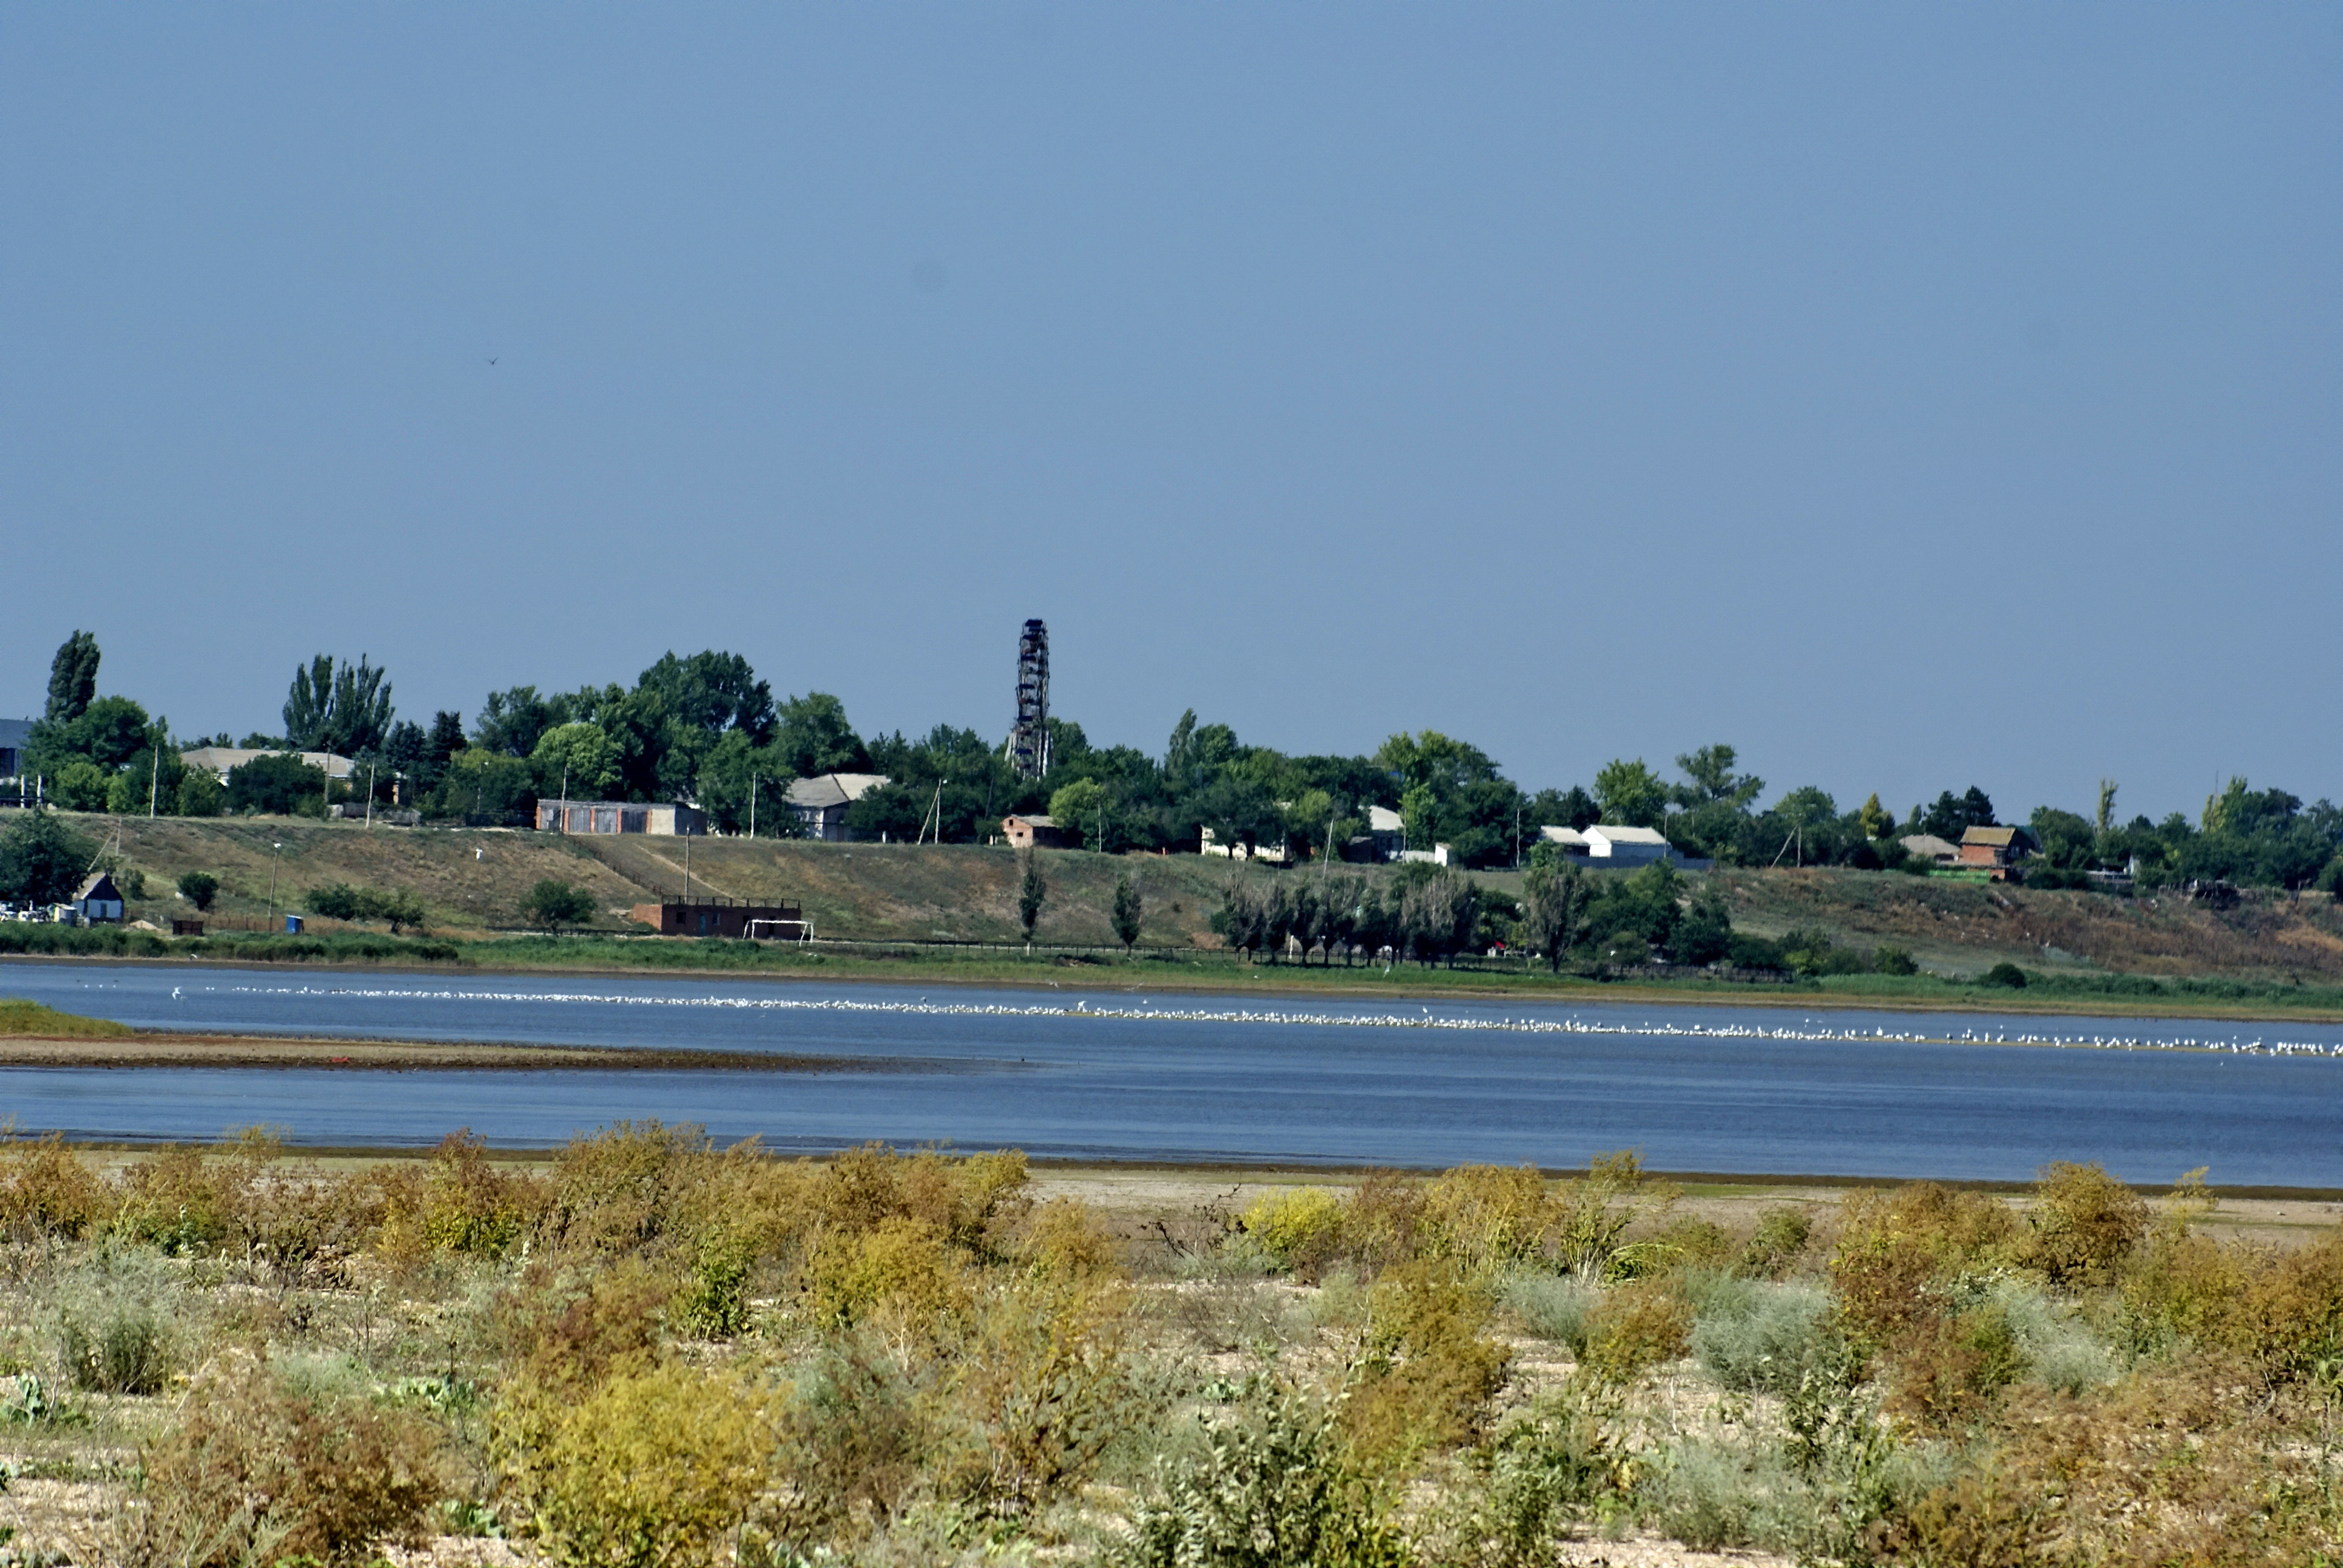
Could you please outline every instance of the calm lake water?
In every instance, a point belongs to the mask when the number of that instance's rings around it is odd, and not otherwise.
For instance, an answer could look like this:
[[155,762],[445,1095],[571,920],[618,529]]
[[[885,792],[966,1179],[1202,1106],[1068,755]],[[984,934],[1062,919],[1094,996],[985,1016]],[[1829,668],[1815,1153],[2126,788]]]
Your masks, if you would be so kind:
[[779,1149],[828,1150],[869,1140],[1022,1147],[1035,1155],[1087,1159],[1443,1166],[1470,1161],[1576,1166],[1599,1151],[1636,1147],[1652,1168],[1680,1171],[2025,1179],[2049,1159],[2099,1160],[2126,1179],[2159,1182],[2202,1164],[2217,1183],[2343,1187],[2343,1027],[1682,1006],[1272,1000],[1252,996],[1139,998],[1067,988],[1007,991],[719,980],[287,973],[218,968],[146,969],[13,961],[0,966],[0,991],[143,1027],[224,1031],[787,1051],[839,1058],[836,1073],[0,1070],[0,1111],[23,1128],[101,1140],[205,1139],[255,1121],[279,1124],[302,1144],[424,1145],[461,1126],[506,1146],[546,1145],[619,1118],[699,1122],[724,1141],[754,1133]]

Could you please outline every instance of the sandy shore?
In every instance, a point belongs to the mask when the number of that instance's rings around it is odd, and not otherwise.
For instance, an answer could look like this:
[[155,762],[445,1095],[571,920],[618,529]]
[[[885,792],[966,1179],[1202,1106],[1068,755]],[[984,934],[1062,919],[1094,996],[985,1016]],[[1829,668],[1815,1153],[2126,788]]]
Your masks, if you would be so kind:
[[142,1032],[135,1035],[97,1038],[0,1037],[0,1067],[72,1068],[327,1069],[379,1071],[440,1070],[516,1071],[725,1071],[789,1073],[933,1070],[950,1065],[907,1058],[864,1058],[739,1051],[527,1045],[488,1042],[432,1042]]

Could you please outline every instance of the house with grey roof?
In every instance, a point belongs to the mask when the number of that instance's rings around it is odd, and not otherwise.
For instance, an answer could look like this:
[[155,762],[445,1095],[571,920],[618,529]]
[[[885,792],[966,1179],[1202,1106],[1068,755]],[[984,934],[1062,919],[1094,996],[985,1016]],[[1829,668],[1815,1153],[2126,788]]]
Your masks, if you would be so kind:
[[890,782],[885,775],[855,773],[830,773],[793,781],[786,789],[786,802],[798,819],[804,838],[831,841],[850,841],[854,837],[844,822],[848,807],[866,794]]

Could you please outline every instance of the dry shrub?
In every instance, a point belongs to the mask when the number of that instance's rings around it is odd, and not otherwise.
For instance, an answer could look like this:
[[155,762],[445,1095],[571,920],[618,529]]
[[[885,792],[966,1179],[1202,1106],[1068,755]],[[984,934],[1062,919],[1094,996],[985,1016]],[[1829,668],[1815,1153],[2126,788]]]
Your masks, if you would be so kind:
[[1708,1221],[1688,1217],[1677,1221],[1647,1238],[1622,1245],[1614,1254],[1607,1273],[1614,1279],[1660,1277],[1693,1271],[1720,1271],[1734,1261],[1737,1251],[1730,1236],[1720,1227]]
[[30,1141],[11,1137],[0,1148],[0,1233],[19,1242],[38,1237],[77,1238],[103,1227],[114,1213],[115,1195],[105,1181],[65,1145],[58,1133]]
[[1841,1234],[1828,1266],[1844,1317],[1857,1334],[1875,1344],[1885,1344],[1940,1310],[1930,1295],[1930,1285],[1959,1271],[1990,1262],[2009,1247],[2016,1228],[2008,1208],[1991,1197],[1923,1181],[1883,1192],[1853,1193],[1844,1205]]
[[1273,1261],[1305,1281],[1312,1281],[1336,1254],[1342,1236],[1345,1208],[1327,1189],[1312,1186],[1265,1194],[1250,1205],[1238,1221],[1242,1233]]
[[2331,1230],[2297,1251],[2264,1259],[2262,1266],[2247,1278],[2225,1322],[2227,1341],[2247,1356],[2273,1383],[2317,1376],[2329,1382],[2343,1382],[2343,1230]]
[[1079,1283],[1061,1286],[1028,1286],[997,1292],[989,1298],[952,1359],[944,1422],[961,1435],[956,1458],[937,1465],[932,1483],[942,1495],[992,1518],[1025,1519],[1090,1476],[1107,1446],[1128,1431],[1146,1410],[1126,1348],[1126,1297],[1119,1286]]
[[972,1292],[958,1256],[930,1221],[894,1214],[880,1220],[868,1231],[829,1231],[819,1235],[807,1270],[808,1310],[817,1323],[848,1326],[883,1309],[896,1323],[929,1335],[940,1331],[941,1319],[965,1311]]
[[1889,1411],[1933,1432],[1952,1431],[1985,1414],[2024,1369],[2024,1355],[2007,1314],[1989,1302],[1976,1309],[1922,1322],[1908,1331],[1893,1369],[1888,1406]]
[[780,1435],[769,1396],[736,1376],[703,1372],[669,1362],[615,1376],[563,1413],[549,1434],[527,1501],[535,1527],[558,1562],[602,1568],[674,1568],[726,1561],[767,1482]]
[[1769,1209],[1760,1218],[1741,1255],[1738,1265],[1740,1271],[1758,1279],[1777,1280],[1789,1272],[1803,1255],[1812,1233],[1812,1220],[1805,1209],[1785,1206]]
[[2038,1270],[2056,1286],[2070,1290],[2103,1286],[2147,1234],[2148,1211],[2145,1200],[2108,1175],[2101,1165],[2054,1162],[2043,1167],[2019,1259],[2026,1265]]
[[544,1197],[539,1183],[525,1175],[500,1170],[491,1161],[485,1143],[466,1129],[447,1135],[418,1172],[410,1165],[385,1174],[376,1184],[384,1211],[379,1247],[391,1256],[408,1257],[435,1252],[483,1257],[502,1255],[519,1241]]
[[1344,1208],[1340,1233],[1340,1257],[1372,1273],[1415,1257],[1422,1249],[1426,1207],[1423,1184],[1392,1170],[1369,1171],[1352,1193]]
[[1607,1291],[1586,1313],[1582,1329],[1584,1348],[1580,1356],[1582,1367],[1595,1379],[1621,1388],[1634,1383],[1647,1372],[1688,1354],[1694,1319],[1691,1306],[1669,1285],[1654,1281],[1639,1281]]
[[770,1523],[781,1543],[807,1558],[828,1544],[892,1519],[919,1482],[932,1442],[930,1412],[912,1369],[880,1334],[859,1331],[832,1336],[797,1369],[794,1396],[782,1414],[784,1432],[779,1497]]
[[1118,1279],[1125,1274],[1118,1244],[1101,1226],[1088,1205],[1076,1199],[1057,1199],[1042,1204],[1031,1212],[1017,1239],[1014,1256],[1031,1278],[1051,1282],[1080,1282]]
[[876,1142],[847,1152],[820,1169],[804,1197],[812,1221],[824,1230],[854,1233],[871,1230],[890,1218],[921,1221],[945,1241],[975,1258],[990,1254],[995,1221],[1013,1217],[1030,1179],[1022,1151],[1011,1151],[952,1159],[929,1150],[906,1158]]
[[1429,1255],[1453,1259],[1473,1273],[1486,1273],[1539,1254],[1556,1217],[1544,1181],[1534,1166],[1465,1165],[1445,1171],[1430,1181],[1423,1190],[1423,1224]]
[[608,1255],[644,1250],[671,1235],[717,1157],[712,1143],[698,1126],[667,1127],[654,1121],[619,1122],[572,1139],[556,1155],[538,1231],[550,1248]]
[[2338,1547],[2331,1513],[2322,1518],[2318,1479],[2246,1386],[2211,1362],[2147,1369],[2078,1399],[2024,1386],[2012,1392],[2000,1440],[1971,1473],[1921,1499],[1903,1518],[1877,1527],[1873,1544],[1886,1559],[1926,1564],[2089,1564],[2096,1568],[2293,1564],[2333,1560]]
[[1503,1381],[1508,1355],[1488,1333],[1495,1308],[1488,1293],[1450,1261],[1426,1259],[1386,1270],[1370,1294],[1369,1325],[1341,1417],[1353,1462],[1371,1473],[1396,1473],[1428,1450],[1453,1446],[1481,1431],[1489,1412],[1489,1402]]
[[240,1174],[196,1146],[170,1146],[131,1166],[126,1173],[124,1195],[116,1219],[116,1228],[125,1235],[175,1255],[209,1255],[227,1241],[241,1200]]
[[129,1562],[186,1568],[242,1568],[242,1564],[306,1559],[330,1565],[367,1563],[383,1542],[421,1543],[427,1511],[442,1486],[436,1435],[412,1416],[297,1388],[266,1363],[246,1363],[208,1373],[190,1392],[186,1419],[146,1452],[140,1483],[125,1523],[124,1555]]
[[1557,1261],[1584,1282],[1594,1282],[1604,1277],[1624,1237],[1641,1210],[1644,1181],[1639,1157],[1629,1151],[1596,1156],[1590,1163],[1587,1177],[1569,1183],[1558,1196],[1553,1236]]

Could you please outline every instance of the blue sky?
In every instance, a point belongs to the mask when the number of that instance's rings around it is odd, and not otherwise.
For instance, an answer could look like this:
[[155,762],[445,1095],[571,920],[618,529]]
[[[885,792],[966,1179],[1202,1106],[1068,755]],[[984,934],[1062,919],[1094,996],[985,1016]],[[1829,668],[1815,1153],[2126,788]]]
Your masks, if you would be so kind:
[[1005,733],[1018,623],[1050,620],[1058,709],[1101,739],[1158,749],[1183,707],[1289,750],[1369,750],[1392,729],[1435,727],[1476,741],[1530,787],[1589,779],[1604,760],[1730,740],[1766,779],[1896,806],[1976,782],[2010,811],[2121,780],[2126,811],[2194,810],[2221,776],[2339,796],[2343,256],[2343,12],[2318,6],[577,6],[8,7],[0,34],[0,501],[6,521],[0,711],[37,709],[50,651],[76,626],[99,634],[105,678],[193,732],[274,727],[295,663],[321,649],[387,663],[403,714],[478,707],[489,688],[628,680],[664,650],[737,649],[784,690],[835,690],[865,731],[951,722]]

